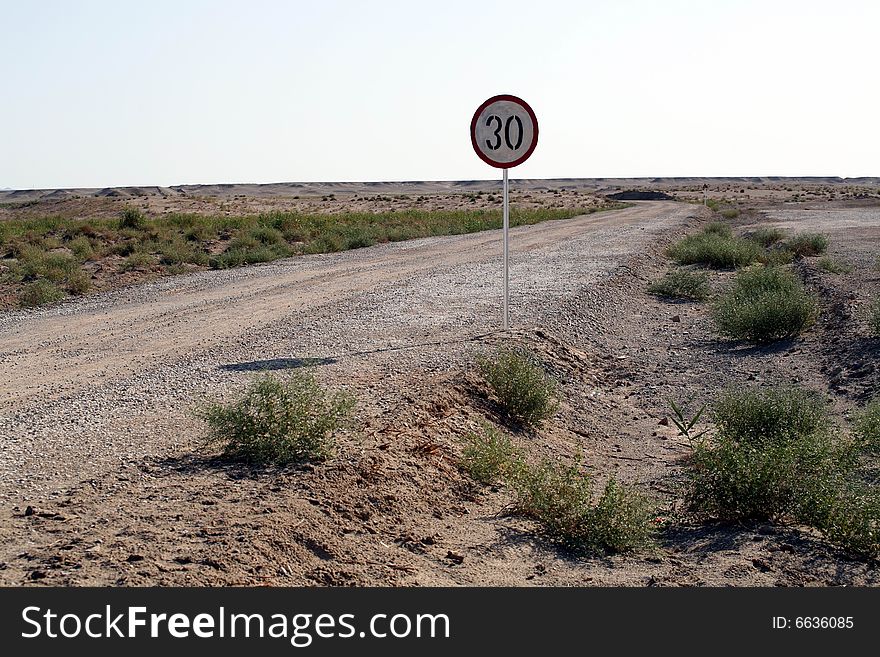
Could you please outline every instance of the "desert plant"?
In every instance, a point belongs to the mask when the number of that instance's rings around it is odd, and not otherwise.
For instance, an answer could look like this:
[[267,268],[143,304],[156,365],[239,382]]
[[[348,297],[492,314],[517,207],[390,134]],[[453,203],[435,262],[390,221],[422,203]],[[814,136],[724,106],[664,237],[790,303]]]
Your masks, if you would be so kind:
[[164,265],[169,265],[190,263],[200,265],[204,265],[208,263],[209,257],[207,253],[193,245],[192,243],[177,239],[162,244],[160,248],[160,262]]
[[669,272],[662,278],[650,285],[647,290],[649,294],[675,299],[705,300],[709,296],[710,292],[708,277],[703,273],[694,272],[682,269],[676,269]]
[[119,225],[121,229],[135,229],[135,230],[143,228],[146,222],[144,215],[138,209],[129,207],[124,209],[121,214]]
[[517,496],[517,511],[537,521],[548,538],[571,549],[604,552],[624,552],[649,546],[653,540],[652,509],[650,502],[640,493],[611,479],[596,500],[592,479],[582,471],[579,464],[565,465],[545,460],[521,469],[512,482]]
[[23,307],[34,307],[58,301],[65,297],[65,293],[55,284],[50,281],[43,279],[39,279],[24,286],[20,292],[18,298],[19,304]]
[[760,260],[763,255],[763,249],[753,241],[734,237],[728,234],[707,230],[701,233],[686,236],[668,249],[668,255],[679,264],[686,265],[701,265],[719,269],[729,269],[742,267]]
[[557,387],[554,380],[546,375],[542,368],[534,362],[534,358],[522,351],[509,349],[499,349],[492,354],[478,359],[479,370],[495,395],[504,413],[512,421],[527,426],[535,426],[555,413],[557,406]]
[[834,274],[849,273],[853,270],[852,266],[845,263],[842,263],[828,256],[823,256],[817,260],[817,266],[823,271]]
[[875,453],[880,453],[880,397],[874,397],[863,410],[856,415],[854,425],[855,433],[859,443],[863,448]]
[[779,267],[769,267],[760,265],[738,273],[731,290],[721,296],[712,308],[712,317],[720,334],[729,338],[763,344],[796,336],[812,323],[817,311],[817,301],[804,288],[792,273]]
[[353,409],[354,401],[350,395],[338,392],[330,394],[322,388],[310,373],[298,372],[285,381],[270,375],[259,378],[249,386],[238,400],[229,405],[212,404],[197,413],[209,426],[208,444],[221,446],[225,456],[258,463],[286,463],[327,458],[332,452],[332,433],[340,427]]
[[86,261],[94,257],[94,252],[90,241],[87,237],[79,236],[69,242],[67,246],[78,260],[82,262]]
[[789,388],[772,388],[764,390],[731,390],[723,394],[712,407],[718,429],[713,439],[695,443],[692,464],[690,502],[696,509],[726,519],[771,519],[788,515],[802,517],[805,512],[814,513],[816,507],[826,508],[838,484],[841,470],[851,459],[828,428],[825,404],[815,394]]
[[470,432],[464,438],[465,446],[462,453],[461,464],[462,469],[476,481],[483,484],[494,484],[513,474],[522,458],[519,452],[513,444],[509,436],[485,422],[480,432]]
[[704,435],[706,430],[695,432],[696,426],[706,409],[705,405],[692,414],[687,408],[690,403],[677,403],[673,400],[669,400],[669,405],[674,414],[671,418],[678,431],[680,436],[683,436],[692,442],[698,439]]
[[68,292],[73,295],[82,295],[87,293],[91,288],[91,277],[86,271],[78,270],[67,276],[65,287]]
[[732,228],[729,225],[722,222],[711,222],[703,228],[703,234],[712,234],[727,238],[733,238]]
[[156,263],[155,257],[153,255],[143,252],[134,252],[125,259],[119,266],[119,270],[124,272],[133,271],[140,269],[148,269]]
[[770,248],[765,253],[758,261],[768,266],[773,267],[791,264],[794,259],[794,254],[782,245],[778,248]]
[[739,209],[733,208],[729,208],[721,211],[720,214],[726,219],[733,219],[738,217],[740,213]]
[[725,520],[793,520],[819,529],[828,540],[858,554],[876,554],[880,546],[878,530],[880,499],[874,487],[865,484],[859,472],[859,451],[863,442],[844,439],[829,424],[826,403],[816,393],[790,388],[771,388],[763,390],[728,390],[713,406],[717,430],[713,437],[695,442],[688,475],[688,500],[692,510]]
[[777,386],[763,389],[734,389],[726,391],[718,396],[713,405],[715,423],[721,431],[737,440],[756,442],[808,434],[827,429],[829,425],[827,402],[816,392],[794,387]]
[[747,237],[764,247],[769,247],[781,241],[785,235],[784,231],[778,228],[763,227],[756,230]]
[[804,233],[793,236],[786,243],[786,248],[793,253],[795,257],[800,257],[820,255],[826,251],[828,244],[828,240],[825,235],[817,233]]

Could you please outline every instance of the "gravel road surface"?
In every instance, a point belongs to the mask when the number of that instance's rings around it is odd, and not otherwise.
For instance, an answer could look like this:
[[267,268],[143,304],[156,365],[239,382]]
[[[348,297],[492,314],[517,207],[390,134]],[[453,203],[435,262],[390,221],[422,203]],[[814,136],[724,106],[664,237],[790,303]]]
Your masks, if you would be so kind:
[[[379,381],[416,365],[429,371],[447,370],[464,358],[469,340],[497,329],[500,322],[501,272],[501,232],[490,231],[468,235],[422,239],[335,254],[299,257],[253,267],[180,276],[137,287],[71,300],[55,308],[8,313],[0,322],[0,501],[15,505],[33,497],[54,498],[65,487],[130,465],[143,457],[170,453],[199,440],[200,428],[191,411],[203,401],[228,397],[260,369],[281,370],[306,362],[321,363],[320,376],[341,385],[364,379]],[[660,233],[683,224],[700,211],[695,206],[675,203],[642,203],[630,208],[518,228],[511,230],[511,314],[514,327],[537,325],[559,328],[567,319],[557,311],[560,300],[606,277]]]

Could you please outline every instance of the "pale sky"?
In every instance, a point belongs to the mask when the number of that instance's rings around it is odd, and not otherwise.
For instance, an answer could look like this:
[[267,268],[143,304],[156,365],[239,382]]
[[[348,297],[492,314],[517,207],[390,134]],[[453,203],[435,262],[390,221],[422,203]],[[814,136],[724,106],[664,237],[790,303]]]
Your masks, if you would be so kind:
[[880,176],[880,49],[877,44],[880,4],[876,0],[796,1],[557,0],[309,1],[254,0],[50,1],[0,0],[0,188],[90,187],[241,182],[492,179],[501,175],[476,158],[467,135],[471,116],[482,100],[499,93],[519,95],[534,107],[540,126],[540,141],[531,159],[510,172],[517,178],[647,176],[804,175]]

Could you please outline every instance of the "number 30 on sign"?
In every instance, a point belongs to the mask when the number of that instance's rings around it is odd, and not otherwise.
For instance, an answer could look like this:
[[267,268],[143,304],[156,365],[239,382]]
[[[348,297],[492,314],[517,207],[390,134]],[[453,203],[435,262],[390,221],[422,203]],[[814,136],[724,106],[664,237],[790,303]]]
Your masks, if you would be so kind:
[[471,123],[471,134],[472,144],[479,157],[485,162],[493,167],[505,169],[514,167],[524,162],[532,153],[537,145],[538,131],[537,119],[531,107],[520,98],[510,95],[498,95],[487,100],[476,110]]

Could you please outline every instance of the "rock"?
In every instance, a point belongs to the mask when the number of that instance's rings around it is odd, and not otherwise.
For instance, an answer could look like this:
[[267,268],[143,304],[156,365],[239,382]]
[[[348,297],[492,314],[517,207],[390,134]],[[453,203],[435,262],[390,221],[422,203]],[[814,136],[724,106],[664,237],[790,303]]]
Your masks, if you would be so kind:
[[462,555],[455,553],[450,550],[447,552],[446,559],[448,559],[455,563],[460,565],[465,559],[464,555]]
[[24,515],[27,516],[32,516],[35,514],[35,510],[32,506],[28,505],[25,510]]
[[671,320],[674,323],[679,323],[681,322],[681,318],[680,315],[676,315],[672,317]]

